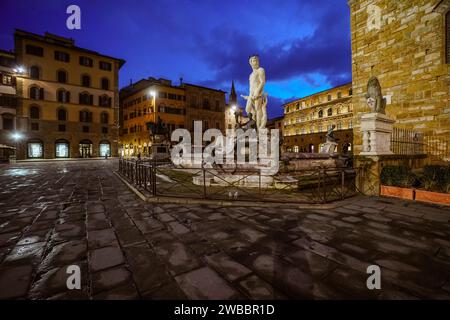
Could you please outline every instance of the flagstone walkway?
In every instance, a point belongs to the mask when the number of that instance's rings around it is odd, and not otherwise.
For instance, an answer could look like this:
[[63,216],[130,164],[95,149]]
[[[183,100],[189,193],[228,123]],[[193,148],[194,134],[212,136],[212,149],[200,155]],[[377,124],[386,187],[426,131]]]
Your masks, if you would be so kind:
[[[127,188],[112,172],[117,166],[117,160],[40,162],[0,165],[0,299],[313,299],[450,299],[450,208],[384,198],[357,197],[332,209],[318,209],[313,206],[307,209],[252,207],[221,207],[208,205],[146,204]],[[381,267],[381,290],[369,290],[366,285],[367,269],[371,264]],[[66,283],[69,265],[78,265],[81,271],[81,289],[68,290]]]

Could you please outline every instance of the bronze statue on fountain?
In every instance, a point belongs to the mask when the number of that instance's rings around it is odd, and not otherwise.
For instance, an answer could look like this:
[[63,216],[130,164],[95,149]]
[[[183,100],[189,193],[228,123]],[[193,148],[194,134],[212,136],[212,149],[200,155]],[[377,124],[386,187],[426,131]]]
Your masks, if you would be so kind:
[[164,125],[159,115],[156,124],[153,122],[148,122],[147,125],[152,143],[149,149],[149,156],[151,160],[166,160],[170,159],[170,153],[169,149],[170,143],[169,129]]

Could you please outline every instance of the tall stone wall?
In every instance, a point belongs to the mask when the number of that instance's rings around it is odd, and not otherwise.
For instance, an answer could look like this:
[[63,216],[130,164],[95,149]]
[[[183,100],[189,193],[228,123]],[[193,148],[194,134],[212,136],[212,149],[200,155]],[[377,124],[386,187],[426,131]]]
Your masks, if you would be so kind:
[[362,139],[360,124],[361,113],[369,111],[365,98],[367,82],[372,75],[379,78],[383,94],[387,99],[386,114],[396,121],[395,126],[421,131],[425,134],[444,138],[450,136],[450,111],[449,98],[450,70],[446,60],[445,42],[446,28],[445,15],[450,6],[448,0],[349,0],[351,20],[353,96],[354,114],[354,142],[356,155],[361,151]]

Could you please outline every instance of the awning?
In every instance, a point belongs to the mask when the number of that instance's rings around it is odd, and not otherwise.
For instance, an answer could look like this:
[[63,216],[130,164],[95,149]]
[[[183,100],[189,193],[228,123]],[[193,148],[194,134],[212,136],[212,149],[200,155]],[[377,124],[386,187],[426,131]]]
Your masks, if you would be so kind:
[[14,147],[2,144],[0,144],[0,149],[17,149]]

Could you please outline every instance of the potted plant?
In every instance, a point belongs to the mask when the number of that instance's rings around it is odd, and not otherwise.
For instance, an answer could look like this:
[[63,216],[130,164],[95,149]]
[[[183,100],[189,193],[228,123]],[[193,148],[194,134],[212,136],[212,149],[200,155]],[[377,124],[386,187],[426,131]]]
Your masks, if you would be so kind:
[[415,181],[415,176],[407,167],[403,166],[384,166],[381,172],[380,178],[381,182],[380,195],[412,200],[414,199],[414,189],[411,188]]
[[450,205],[450,166],[429,165],[424,167],[423,172],[421,179],[423,189],[416,189],[415,194],[415,200],[441,204]]

